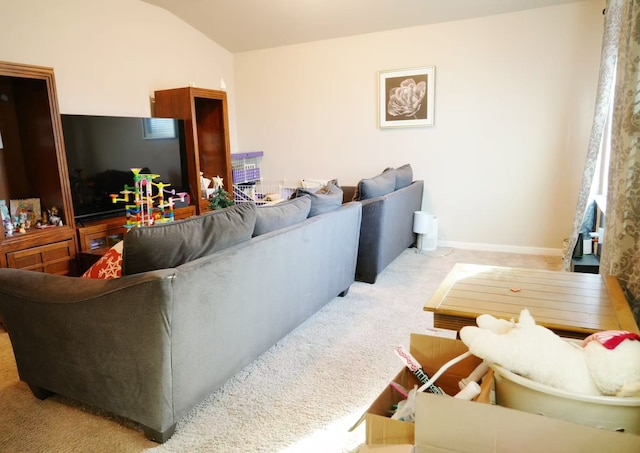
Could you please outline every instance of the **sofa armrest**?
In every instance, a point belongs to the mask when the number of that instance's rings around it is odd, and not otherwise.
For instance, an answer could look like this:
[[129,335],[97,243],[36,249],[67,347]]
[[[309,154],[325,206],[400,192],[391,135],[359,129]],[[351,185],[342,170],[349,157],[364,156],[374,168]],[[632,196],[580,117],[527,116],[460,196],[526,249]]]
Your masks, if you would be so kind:
[[419,180],[406,187],[397,190],[389,194],[361,201],[362,205],[362,220],[356,274],[356,280],[374,284],[378,274],[407,248],[414,244],[416,236],[413,232],[413,213],[421,209],[424,185],[423,181]]
[[118,414],[162,431],[173,425],[171,391],[171,338],[170,330],[173,302],[173,269],[155,271],[109,280],[87,279],[55,275],[23,270],[1,268],[0,273],[0,313],[11,340],[20,378],[31,386],[68,397]]

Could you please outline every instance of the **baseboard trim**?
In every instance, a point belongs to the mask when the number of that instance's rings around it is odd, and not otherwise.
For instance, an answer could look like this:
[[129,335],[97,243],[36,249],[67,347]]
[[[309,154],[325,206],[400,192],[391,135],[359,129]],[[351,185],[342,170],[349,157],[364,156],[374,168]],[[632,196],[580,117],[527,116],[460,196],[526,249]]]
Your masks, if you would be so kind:
[[478,250],[496,252],[517,253],[550,256],[562,256],[563,254],[562,248],[525,247],[521,246],[515,246],[495,244],[446,241],[438,241],[438,247],[447,247],[472,250]]

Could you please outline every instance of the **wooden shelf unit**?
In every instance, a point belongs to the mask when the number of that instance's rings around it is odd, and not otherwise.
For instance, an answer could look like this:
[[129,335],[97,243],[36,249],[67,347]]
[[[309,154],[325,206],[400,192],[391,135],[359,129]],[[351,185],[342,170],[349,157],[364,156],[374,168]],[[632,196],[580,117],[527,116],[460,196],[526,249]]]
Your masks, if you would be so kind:
[[155,91],[154,116],[184,119],[187,151],[187,161],[190,190],[190,194],[199,214],[206,210],[207,203],[200,188],[200,171],[206,177],[221,176],[224,180],[224,186],[228,193],[233,194],[232,175],[232,167],[229,137],[227,94],[223,91],[191,87],[169,89]]
[[56,206],[62,213],[63,226],[38,229],[34,225],[25,233],[15,232],[9,237],[0,221],[0,266],[26,269],[59,274],[72,274],[75,270],[75,259],[77,247],[73,210],[53,68],[6,62],[0,62],[0,131],[3,147],[0,151],[0,198],[10,207],[10,200],[39,198],[42,211]]

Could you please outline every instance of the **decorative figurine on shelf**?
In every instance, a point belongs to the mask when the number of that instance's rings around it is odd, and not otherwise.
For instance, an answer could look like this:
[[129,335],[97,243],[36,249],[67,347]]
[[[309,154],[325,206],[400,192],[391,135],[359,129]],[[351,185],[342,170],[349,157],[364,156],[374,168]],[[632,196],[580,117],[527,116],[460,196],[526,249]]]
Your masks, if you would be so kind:
[[[129,202],[129,196],[133,194],[133,200],[134,204],[125,204],[127,221],[124,228],[132,228],[142,226],[150,226],[156,223],[164,223],[174,221],[174,200],[180,199],[183,202],[187,193],[176,193],[175,190],[165,190],[170,185],[159,182],[155,183],[152,181],[160,176],[158,174],[142,173],[140,168],[132,168],[134,183],[132,187],[125,184],[124,190],[119,193],[124,197],[118,198],[119,194],[110,194],[113,203],[120,201]],[[165,200],[164,193],[172,195]],[[154,196],[154,186],[157,190]]]
[[220,176],[216,176],[212,178],[213,184],[213,189],[216,190],[222,187],[223,187],[223,178],[219,177]]
[[18,231],[21,233],[25,233],[28,229],[27,223],[28,221],[27,213],[23,210],[18,214]]
[[54,206],[52,206],[48,211],[48,223],[49,225],[58,226],[63,226],[63,222],[58,208]]
[[207,189],[212,191],[210,195],[208,194],[207,198],[209,201],[207,208],[214,210],[225,208],[230,206],[235,203],[233,199],[229,193],[224,189],[223,184],[223,179],[217,176],[213,179],[214,185],[214,189]]
[[42,211],[42,214],[40,218],[36,220],[36,227],[40,229],[47,228],[53,226],[49,224],[49,221],[48,212],[46,209]]
[[200,177],[202,197],[206,199],[210,199],[216,192],[220,188],[223,186],[223,180],[221,177],[217,176],[211,178],[205,178],[202,172],[200,172]]
[[201,191],[204,192],[208,189],[210,185],[212,180],[208,178],[205,178],[203,172],[200,172],[200,179]]
[[4,219],[3,222],[4,227],[6,236],[12,236],[14,231],[14,225],[11,219],[10,218],[8,219]]

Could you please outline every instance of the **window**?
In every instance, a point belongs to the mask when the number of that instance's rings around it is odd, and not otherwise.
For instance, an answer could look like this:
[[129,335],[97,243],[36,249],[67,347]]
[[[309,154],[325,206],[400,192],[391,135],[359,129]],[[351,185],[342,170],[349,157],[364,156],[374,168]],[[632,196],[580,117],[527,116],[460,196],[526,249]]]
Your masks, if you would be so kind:
[[176,120],[168,118],[143,118],[143,135],[144,139],[171,139],[176,138]]
[[611,146],[613,111],[615,91],[616,72],[614,68],[610,90],[611,90],[611,95],[609,109],[603,130],[602,138],[591,189],[590,198],[596,201],[600,210],[604,213],[606,210],[606,203],[611,152]]

